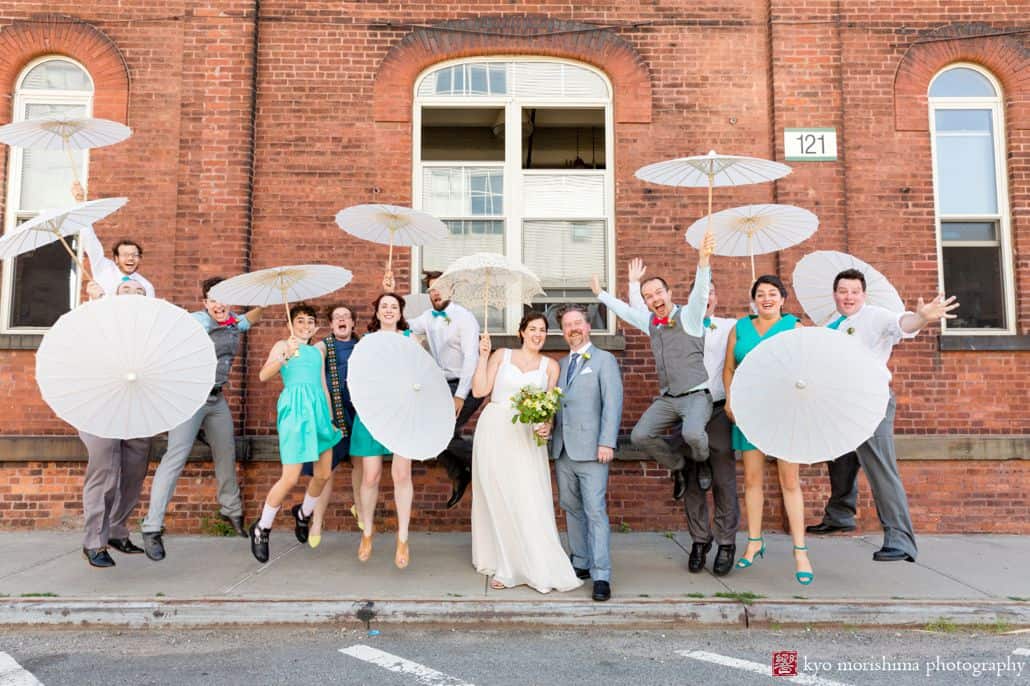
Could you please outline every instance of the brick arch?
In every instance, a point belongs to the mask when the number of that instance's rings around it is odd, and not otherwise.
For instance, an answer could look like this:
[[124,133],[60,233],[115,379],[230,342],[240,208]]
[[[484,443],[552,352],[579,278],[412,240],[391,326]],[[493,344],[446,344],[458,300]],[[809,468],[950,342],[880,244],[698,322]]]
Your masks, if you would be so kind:
[[990,71],[1002,85],[1007,127],[1011,129],[1030,129],[1030,52],[1023,47],[1019,41],[1009,35],[998,35],[997,29],[980,24],[964,24],[945,27],[926,37],[935,40],[911,45],[900,62],[895,75],[894,90],[895,126],[897,130],[912,131],[928,131],[928,88],[933,77],[946,66],[958,62],[967,62],[979,65]]
[[456,58],[492,55],[524,55],[547,56],[571,59],[595,66],[604,72],[612,82],[615,122],[647,123],[651,121],[652,96],[650,72],[642,56],[629,42],[609,30],[593,25],[538,16],[504,15],[438,23],[431,28],[420,28],[408,34],[387,53],[379,67],[374,83],[374,115],[377,122],[411,122],[414,82],[418,75],[433,64]]
[[0,30],[0,98],[7,99],[7,105],[0,112],[0,118],[10,122],[14,88],[18,77],[31,60],[48,55],[67,56],[81,63],[89,72],[94,82],[93,115],[128,124],[129,72],[122,53],[108,36],[90,24],[72,17],[51,14],[35,18],[31,21],[18,21]]

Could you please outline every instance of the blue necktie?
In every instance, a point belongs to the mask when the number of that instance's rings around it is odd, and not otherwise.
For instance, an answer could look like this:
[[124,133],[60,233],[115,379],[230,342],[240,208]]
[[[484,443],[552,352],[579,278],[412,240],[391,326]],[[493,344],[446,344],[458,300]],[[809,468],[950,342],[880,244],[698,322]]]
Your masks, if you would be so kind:
[[580,356],[578,353],[572,353],[570,356],[570,361],[567,370],[565,383],[567,388],[570,385],[575,373],[575,370],[577,365],[577,361]]
[[434,318],[446,318],[448,314],[444,311],[432,309],[431,313]]
[[833,322],[826,326],[831,329],[839,330],[840,325],[844,322],[847,317],[842,315]]

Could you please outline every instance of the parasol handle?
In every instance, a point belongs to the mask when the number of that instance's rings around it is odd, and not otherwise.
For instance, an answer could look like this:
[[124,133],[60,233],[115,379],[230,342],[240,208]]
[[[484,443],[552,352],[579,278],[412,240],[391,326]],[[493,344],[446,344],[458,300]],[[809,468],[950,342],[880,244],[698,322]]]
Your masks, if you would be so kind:
[[752,283],[754,283],[756,278],[755,265],[755,259],[752,246],[752,239],[753,235],[750,231],[748,234],[748,251],[750,258],[751,265]]
[[82,274],[86,276],[88,282],[94,280],[90,271],[86,269],[83,263],[76,253],[73,251],[59,231],[55,230],[52,230],[57,239],[67,252]]
[[72,154],[72,151],[67,138],[63,138],[64,144],[63,146],[69,161],[70,169],[73,175],[73,181],[83,189],[83,193],[85,194],[85,186],[83,186]]
[[[284,306],[286,311],[286,316],[291,338],[295,336],[291,318],[289,304],[287,298],[287,288],[281,288]],[[293,357],[299,357],[299,349],[294,353]]]
[[484,333],[488,333],[488,309],[489,295],[490,281],[489,270],[485,270],[485,277],[484,300]]
[[712,211],[714,172],[710,171],[708,175],[708,199],[707,208],[708,206],[706,225],[706,233],[710,230],[710,226]]

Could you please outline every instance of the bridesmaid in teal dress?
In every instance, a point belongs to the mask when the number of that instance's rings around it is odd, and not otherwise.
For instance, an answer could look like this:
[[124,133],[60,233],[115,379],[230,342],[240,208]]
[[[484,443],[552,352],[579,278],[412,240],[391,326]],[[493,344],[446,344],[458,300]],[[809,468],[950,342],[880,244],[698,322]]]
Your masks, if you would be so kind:
[[332,449],[343,437],[333,423],[329,407],[329,396],[324,373],[324,358],[319,349],[309,344],[317,329],[316,310],[303,302],[289,309],[293,332],[289,339],[277,341],[258,375],[261,381],[268,381],[280,374],[284,383],[277,405],[277,425],[282,473],[267,495],[261,517],[250,528],[251,550],[257,560],[265,563],[269,558],[269,535],[276,515],[285,499],[298,482],[303,464],[314,463],[313,476],[308,485],[303,502],[291,509],[295,520],[295,534],[301,543],[307,540],[311,516],[321,493],[331,473],[332,463]]
[[[726,412],[731,421],[735,421],[732,411],[730,390],[735,369],[749,352],[765,340],[801,325],[796,316],[782,314],[782,306],[787,297],[787,289],[778,277],[764,274],[756,280],[751,289],[751,296],[757,315],[749,315],[738,320],[728,339],[723,378],[726,391]],[[732,429],[732,448],[742,452],[744,467],[744,491],[748,523],[748,546],[736,566],[741,569],[753,566],[756,557],[764,558],[765,546],[762,535],[763,483],[766,456],[750,442],[734,422]],[[809,585],[814,578],[805,543],[804,504],[799,475],[799,465],[777,460],[779,482],[793,540],[796,569],[795,578],[800,584]],[[777,408],[769,408],[770,413]]]
[[[362,462],[362,479],[358,506],[359,520],[364,527],[358,551],[358,559],[363,562],[370,559],[375,528],[374,515],[383,468],[383,456],[390,455],[391,451],[375,439],[361,420],[360,414],[356,413],[351,433],[351,458],[360,458]],[[391,463],[394,498],[398,521],[398,528],[394,563],[402,570],[408,566],[410,558],[408,534],[413,498],[413,489],[410,459],[394,454]],[[408,336],[412,334],[403,316],[404,298],[394,293],[382,293],[373,303],[373,317],[368,326],[368,332],[389,331]]]

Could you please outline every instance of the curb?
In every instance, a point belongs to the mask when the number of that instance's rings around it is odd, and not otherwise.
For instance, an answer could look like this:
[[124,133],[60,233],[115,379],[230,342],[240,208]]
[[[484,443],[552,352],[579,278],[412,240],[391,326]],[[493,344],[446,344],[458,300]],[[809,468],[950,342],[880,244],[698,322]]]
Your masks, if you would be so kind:
[[468,624],[514,626],[662,628],[711,625],[753,627],[772,625],[810,625],[899,626],[922,625],[940,620],[959,625],[1003,624],[1030,627],[1030,603],[1003,601],[791,601],[759,600],[747,605],[733,600],[708,600],[652,599],[603,602],[439,600],[390,599],[386,600],[331,599],[137,599],[101,598],[12,598],[0,600],[0,626],[114,626],[138,628],[186,628],[280,624],[396,623],[401,624]]

